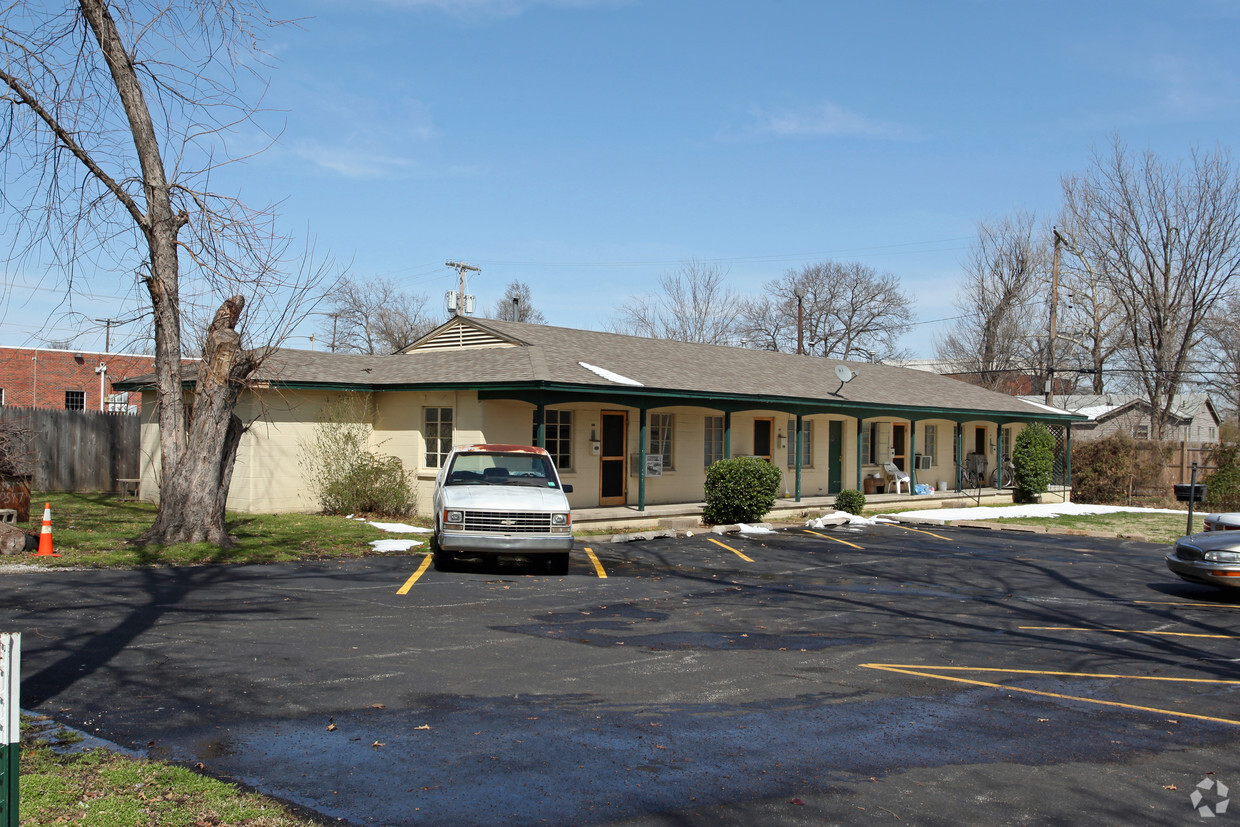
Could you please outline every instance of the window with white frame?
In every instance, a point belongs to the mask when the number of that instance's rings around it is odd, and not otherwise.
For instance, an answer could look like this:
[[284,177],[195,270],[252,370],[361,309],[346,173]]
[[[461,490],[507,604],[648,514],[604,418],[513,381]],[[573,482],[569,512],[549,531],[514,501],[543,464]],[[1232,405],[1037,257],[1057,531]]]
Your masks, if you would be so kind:
[[453,409],[449,407],[425,407],[424,412],[424,426],[423,433],[426,445],[425,462],[426,467],[433,468],[441,467],[452,447],[453,427]]
[[862,461],[867,464],[876,464],[877,444],[878,440],[877,423],[872,422],[867,424],[863,423],[861,426],[861,452]]
[[[801,468],[807,468],[812,467],[812,421],[802,419],[802,439]],[[787,454],[787,467],[794,468],[796,455],[795,451],[796,431],[796,419],[788,419]]]
[[724,416],[706,416],[704,424],[704,467],[708,467],[714,463],[723,459],[724,431]]
[[937,426],[928,424],[924,426],[924,443],[922,447],[922,455],[928,457],[930,466],[938,466],[937,445]]
[[81,411],[85,410],[85,391],[69,390],[65,392],[65,410]]
[[648,422],[649,444],[647,453],[651,455],[660,455],[662,459],[662,466],[665,471],[674,468],[672,461],[672,449],[673,415],[666,413],[648,414]]
[[[546,410],[544,415],[545,435],[545,447],[559,471],[572,470],[572,412],[560,410]],[[535,424],[535,444],[537,435],[537,428]]]

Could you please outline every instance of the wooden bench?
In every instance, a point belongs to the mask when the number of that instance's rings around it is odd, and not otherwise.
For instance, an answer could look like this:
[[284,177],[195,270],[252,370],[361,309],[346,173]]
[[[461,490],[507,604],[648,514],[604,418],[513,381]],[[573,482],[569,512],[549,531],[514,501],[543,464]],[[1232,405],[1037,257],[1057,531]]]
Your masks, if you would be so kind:
[[140,483],[140,479],[117,479],[116,481],[118,488],[118,499],[123,500],[137,500],[139,496]]

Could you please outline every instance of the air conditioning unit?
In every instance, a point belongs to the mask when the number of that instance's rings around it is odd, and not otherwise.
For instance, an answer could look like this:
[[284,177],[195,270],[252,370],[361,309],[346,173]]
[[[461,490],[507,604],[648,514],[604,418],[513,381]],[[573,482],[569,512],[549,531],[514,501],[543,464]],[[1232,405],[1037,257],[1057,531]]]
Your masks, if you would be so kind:
[[915,466],[917,470],[930,470],[932,466],[932,457],[928,455],[917,455],[915,458]]

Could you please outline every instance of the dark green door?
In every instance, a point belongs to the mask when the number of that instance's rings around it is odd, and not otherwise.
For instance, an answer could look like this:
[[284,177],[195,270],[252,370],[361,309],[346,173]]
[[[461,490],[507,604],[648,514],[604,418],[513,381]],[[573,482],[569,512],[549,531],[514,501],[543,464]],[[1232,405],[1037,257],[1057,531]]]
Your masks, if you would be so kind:
[[842,437],[842,421],[832,420],[828,422],[829,431],[828,438],[828,494],[838,494],[842,489],[843,444]]

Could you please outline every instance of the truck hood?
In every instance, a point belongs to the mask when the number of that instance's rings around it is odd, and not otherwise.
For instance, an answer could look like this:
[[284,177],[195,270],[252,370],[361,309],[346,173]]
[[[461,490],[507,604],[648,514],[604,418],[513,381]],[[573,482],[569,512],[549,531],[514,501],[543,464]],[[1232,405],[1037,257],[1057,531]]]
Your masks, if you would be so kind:
[[491,485],[455,485],[442,488],[442,505],[446,508],[507,511],[569,511],[570,507],[563,491],[557,488],[510,485],[499,486]]

